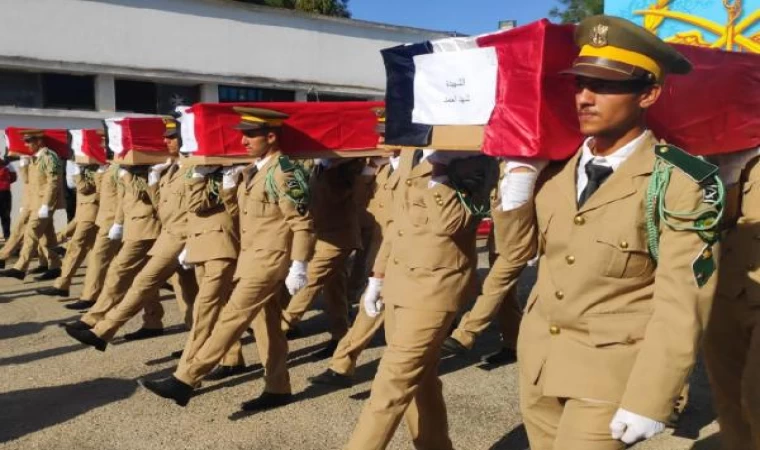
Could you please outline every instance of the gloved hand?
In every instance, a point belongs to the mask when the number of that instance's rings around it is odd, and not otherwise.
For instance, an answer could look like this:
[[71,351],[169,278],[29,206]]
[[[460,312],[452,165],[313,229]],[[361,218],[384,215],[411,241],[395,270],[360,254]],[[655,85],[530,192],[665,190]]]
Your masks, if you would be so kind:
[[639,415],[621,408],[618,409],[609,426],[611,431],[612,438],[619,440],[627,444],[633,444],[640,441],[648,439],[664,431],[666,424]]
[[119,241],[122,240],[123,234],[123,225],[114,223],[110,229],[109,228],[108,236],[109,240],[115,241]]
[[82,167],[78,164],[73,164],[70,170],[72,175],[74,176],[79,175],[82,173]]
[[178,256],[178,261],[181,266],[184,270],[189,270],[193,268],[195,264],[188,264],[186,263],[187,251],[185,247]]
[[193,169],[192,178],[203,178],[219,169],[220,166],[195,166]]
[[223,168],[223,173],[222,186],[224,190],[234,189],[238,184],[241,172],[244,170],[245,166],[241,165],[234,166]]
[[48,205],[41,205],[38,211],[38,218],[43,219],[48,219],[50,211]]
[[100,174],[105,173],[108,169],[108,165],[99,165],[97,170],[96,172]]
[[371,277],[368,280],[368,284],[364,294],[363,301],[364,308],[367,315],[372,318],[377,317],[381,312],[383,310],[384,304],[380,296],[383,284],[383,279],[379,278]]
[[741,174],[748,162],[759,155],[760,155],[760,148],[759,148],[718,156],[719,166],[719,174],[725,185],[729,186],[735,184],[740,180]]
[[290,295],[295,295],[300,290],[305,287],[308,281],[306,272],[307,266],[306,262],[294,260],[292,263],[285,281],[285,283]]
[[120,170],[119,168],[118,175],[121,179],[122,178],[128,175],[130,173],[125,169],[121,168]]
[[148,175],[148,185],[152,186],[156,185],[159,181],[162,173],[168,168],[172,165],[172,159],[168,157],[165,163],[158,164],[151,166],[150,171]]
[[[509,211],[517,208],[525,204],[533,195],[536,181],[540,172],[545,168],[549,161],[544,160],[516,158],[508,158],[506,164],[505,173],[499,185],[499,191],[501,199],[501,205],[502,211]],[[528,170],[520,171],[515,169],[524,168]]]
[[21,156],[19,160],[19,163],[20,167],[25,167],[29,165],[31,161],[31,158],[28,156]]

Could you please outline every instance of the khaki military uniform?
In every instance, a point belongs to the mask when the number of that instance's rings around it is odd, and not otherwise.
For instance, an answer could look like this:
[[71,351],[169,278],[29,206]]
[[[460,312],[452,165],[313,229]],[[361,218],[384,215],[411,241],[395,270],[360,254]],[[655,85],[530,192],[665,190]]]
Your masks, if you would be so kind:
[[[367,261],[375,262],[385,233],[393,219],[392,213],[394,193],[399,184],[401,176],[401,170],[394,171],[391,165],[387,164],[381,167],[373,181],[374,187],[367,208],[367,213],[374,224],[371,238],[368,243],[366,254]],[[358,357],[367,346],[373,337],[384,322],[382,313],[374,318],[367,315],[363,307],[360,307],[353,324],[346,335],[341,339],[331,360],[330,369],[340,374],[347,375],[353,375]],[[365,273],[365,278],[369,275]]]
[[[72,220],[68,222],[65,229],[61,231],[56,234],[56,242],[60,245],[64,243],[68,240],[73,237],[76,231],[77,225],[76,219],[76,215]],[[79,200],[77,197],[77,207]]]
[[292,392],[286,363],[288,344],[280,325],[282,285],[292,260],[308,261],[312,253],[314,242],[313,222],[308,212],[301,214],[290,200],[279,194],[275,198],[266,188],[266,180],[271,169],[274,183],[282,194],[289,190],[288,183],[294,180],[292,172],[284,172],[278,161],[281,154],[277,152],[268,157],[259,171],[253,164],[243,172],[243,179],[237,191],[237,204],[228,191],[223,194],[228,210],[239,215],[241,249],[234,278],[238,280],[229,301],[224,307],[210,337],[196,354],[192,362],[179,368],[174,375],[179,380],[194,387],[201,379],[218,364],[233,345],[237,342],[252,320],[259,356],[265,369],[265,392],[283,394]]
[[[149,261],[148,253],[161,232],[161,223],[147,190],[147,174],[140,168],[119,177],[119,200],[113,223],[123,224],[123,234],[122,245],[108,269],[103,289],[94,306],[82,317],[82,321],[94,327],[98,322],[103,320],[108,312],[123,300],[128,290],[132,287],[136,277]],[[159,329],[163,327],[163,311],[156,296],[146,300],[144,315],[144,328]]]
[[[186,252],[186,263],[194,265],[199,288],[193,309],[192,327],[179,366],[179,371],[185,365],[194,361],[195,356],[210,336],[222,309],[228,300],[233,288],[233,280],[239,248],[239,236],[237,220],[227,210],[221,197],[207,193],[208,178],[190,178],[186,189],[188,209]],[[227,366],[244,366],[241,346],[238,340],[230,349],[221,364]]]
[[[630,156],[581,207],[577,206],[576,172],[581,152],[566,162],[552,166],[543,172],[535,198],[536,225],[529,225],[504,245],[513,245],[538,233],[539,251],[538,279],[530,295],[520,330],[518,349],[521,411],[532,450],[566,449],[571,450],[623,449],[625,444],[611,438],[609,424],[618,407],[662,423],[667,421],[695,362],[699,339],[709,313],[716,276],[700,289],[692,265],[705,245],[697,233],[660,226],[660,260],[656,267],[648,253],[644,201],[655,162],[655,139],[649,131]],[[702,205],[703,195],[699,186],[678,169],[674,168],[664,202],[673,211],[693,211]],[[532,211],[526,211],[520,223],[527,224]]]
[[721,430],[721,450],[760,450],[760,165],[756,159],[744,172],[744,182],[737,186],[741,191],[737,193],[741,198],[740,215],[735,225],[731,225],[724,237],[721,265],[715,302],[706,332],[704,344],[706,363],[713,393],[713,400]]
[[[191,271],[179,270],[178,256],[184,247],[187,234],[187,197],[185,190],[189,168],[181,168],[175,164],[167,168],[157,184],[146,189],[154,208],[157,212],[162,226],[160,234],[148,253],[149,259],[134,279],[129,291],[121,302],[93,327],[92,332],[103,340],[111,341],[118,329],[122,326],[142,309],[147,302],[154,303],[154,299],[158,299],[160,287],[176,272],[183,287],[181,293],[185,298],[178,299],[180,310],[186,317],[186,324],[191,325],[188,312],[192,310],[192,304],[197,293],[197,286],[194,275]],[[154,304],[160,308],[163,316],[163,310],[158,302]]]
[[[60,159],[53,151],[47,148],[43,148],[38,152],[39,156],[35,156],[29,166],[28,174],[32,197],[29,202],[30,210],[30,218],[25,231],[24,242],[19,258],[13,268],[26,273],[34,250],[39,248],[48,264],[48,269],[55,269],[60,267],[60,257],[53,250],[56,244],[56,240],[53,222],[53,215],[58,206],[63,204],[61,200],[62,192],[61,180],[62,170]],[[48,205],[50,215],[45,220],[38,217],[39,208],[44,205]]]
[[119,192],[118,165],[111,165],[106,171],[95,174],[95,182],[98,207],[95,223],[97,230],[91,250],[89,254],[82,292],[80,296],[80,300],[93,301],[97,300],[102,290],[104,281],[110,264],[120,249],[122,241],[109,239],[108,234],[115,220],[118,204],[120,200]]
[[369,259],[369,251],[377,223],[375,218],[369,210],[369,205],[374,195],[377,184],[376,178],[378,167],[373,174],[366,171],[374,169],[368,165],[361,175],[357,176],[353,190],[353,199],[358,216],[360,235],[361,248],[356,250],[353,257],[348,282],[348,293],[350,301],[355,301],[360,294],[366,282],[373,261]]
[[72,222],[75,224],[75,231],[68,245],[61,269],[61,276],[54,282],[54,288],[68,290],[71,284],[72,279],[76,271],[84,260],[88,252],[92,248],[97,232],[96,220],[98,212],[98,197],[94,173],[83,168],[83,172],[75,177],[77,196],[77,208],[75,218]]
[[321,290],[327,311],[332,341],[338,341],[348,332],[347,262],[353,250],[361,247],[359,228],[359,218],[353,198],[352,186],[363,165],[363,161],[355,160],[322,171],[316,170],[310,179],[311,191],[310,210],[313,218],[317,239],[313,258],[309,263],[307,270],[307,285],[292,298],[283,314],[282,327],[285,332],[300,321]]
[[476,219],[459,200],[455,190],[444,183],[429,187],[434,167],[426,160],[414,166],[394,202],[394,217],[382,246],[390,250],[386,269],[384,260],[375,270],[376,274],[385,272],[383,295],[385,303],[385,329],[388,346],[380,362],[369,397],[346,449],[355,450],[385,449],[403,416],[411,433],[415,447],[443,450],[451,449],[446,412],[438,370],[441,347],[458,310],[472,292],[477,259],[475,245]]
[[29,166],[19,167],[18,173],[22,186],[22,197],[20,211],[12,228],[11,234],[6,240],[0,252],[0,260],[7,260],[13,253],[19,249],[22,244],[26,226],[31,215],[30,204],[34,196],[31,185],[29,183]]

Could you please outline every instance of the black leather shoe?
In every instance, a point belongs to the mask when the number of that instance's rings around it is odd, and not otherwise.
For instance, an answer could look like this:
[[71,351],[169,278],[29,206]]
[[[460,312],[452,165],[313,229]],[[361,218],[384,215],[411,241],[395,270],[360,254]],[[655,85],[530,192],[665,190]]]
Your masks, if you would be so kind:
[[319,359],[327,359],[332,357],[338,345],[338,341],[334,340],[330,340],[323,348],[314,354],[314,358]]
[[69,304],[65,305],[64,307],[71,310],[78,310],[76,311],[86,310],[90,308],[96,303],[95,301],[83,300],[79,300],[79,301]]
[[62,246],[58,246],[54,248],[53,247],[53,251],[61,257],[64,257],[66,253],[67,249]]
[[29,272],[31,274],[42,274],[48,271],[49,270],[48,266],[38,266],[38,267],[34,269]]
[[66,323],[63,326],[68,329],[69,328],[76,330],[90,330],[92,327],[88,324],[80,320],[77,320],[77,321]]
[[43,281],[54,280],[58,278],[61,274],[61,270],[62,269],[59,268],[55,269],[51,269],[45,272],[39,276],[34,278],[37,281]]
[[164,334],[164,329],[153,329],[141,328],[134,332],[125,334],[124,337],[125,340],[130,341],[146,339],[161,336]]
[[502,365],[511,364],[517,361],[517,357],[515,349],[503,348],[494,354],[488,355],[483,358],[483,361],[488,364],[495,365]]
[[60,289],[53,287],[44,287],[36,290],[39,294],[44,295],[50,296],[69,297],[69,290]]
[[86,345],[91,346],[98,350],[102,352],[106,349],[108,343],[96,335],[89,329],[79,329],[68,327],[64,328],[68,334],[75,339],[80,342]]
[[445,352],[458,355],[463,355],[469,352],[469,349],[468,349],[456,339],[450,336],[444,340],[442,347]]
[[4,259],[0,259],[0,269],[4,269],[5,267],[5,261]]
[[263,392],[259,397],[241,404],[241,410],[251,412],[262,411],[279,407],[289,404],[293,401],[293,394],[279,394]]
[[204,379],[211,381],[216,381],[221,380],[226,378],[244,373],[246,369],[245,365],[229,366],[222,365],[218,365],[215,369],[210,372]]
[[6,277],[15,278],[19,280],[24,280],[25,276],[25,272],[12,268],[0,271],[0,277]]
[[294,325],[294,326],[286,331],[286,338],[289,340],[294,340],[303,337],[303,333],[299,327]]
[[144,387],[155,394],[163,398],[174,400],[176,404],[183,407],[187,405],[193,393],[193,387],[182,382],[173,376],[153,381],[147,380],[140,380],[139,383]]
[[329,369],[317,376],[308,378],[309,382],[313,384],[328,386],[336,388],[349,388],[353,386],[353,381],[352,377],[335,372],[331,369]]

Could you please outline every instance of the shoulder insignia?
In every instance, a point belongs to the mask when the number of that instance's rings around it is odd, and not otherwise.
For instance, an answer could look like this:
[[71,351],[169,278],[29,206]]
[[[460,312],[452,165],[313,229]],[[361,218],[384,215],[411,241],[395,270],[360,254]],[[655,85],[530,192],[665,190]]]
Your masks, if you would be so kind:
[[671,145],[660,144],[655,146],[655,153],[657,157],[669,163],[683,172],[696,183],[702,183],[710,177],[718,173],[718,167],[697,156],[692,155],[681,149],[675,146]]
[[283,155],[281,156],[280,156],[278,161],[280,166],[280,169],[284,172],[291,172],[295,169],[295,165],[287,156]]

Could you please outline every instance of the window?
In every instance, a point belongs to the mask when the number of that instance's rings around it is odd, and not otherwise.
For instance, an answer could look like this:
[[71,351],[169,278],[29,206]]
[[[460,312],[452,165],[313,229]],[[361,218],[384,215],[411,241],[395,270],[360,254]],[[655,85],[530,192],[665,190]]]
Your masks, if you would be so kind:
[[94,81],[95,77],[90,75],[73,75],[49,73],[43,73],[41,76],[41,81],[43,96],[43,107],[59,109],[90,110],[95,110],[95,88]]
[[269,89],[231,86],[219,85],[219,101],[223,103],[238,102],[289,102],[295,100],[295,91],[289,90]]
[[198,102],[200,97],[200,90],[198,85],[182,85],[164,84],[133,80],[117,80],[115,81],[116,101],[116,111],[133,112],[151,114],[168,114],[174,111],[177,106],[186,105],[188,106]]
[[366,97],[362,97],[346,95],[336,94],[328,94],[320,93],[316,91],[309,91],[307,95],[307,101],[312,102],[358,102],[369,101]]
[[189,106],[200,101],[200,88],[197,84],[192,86],[186,85],[157,84],[158,114],[168,114],[174,111],[177,106]]
[[39,74],[30,72],[16,71],[0,70],[0,105],[7,106],[38,108],[42,107],[42,91]]

